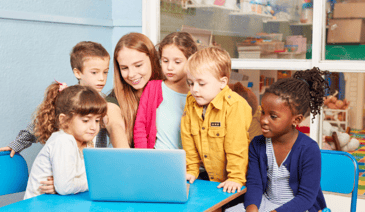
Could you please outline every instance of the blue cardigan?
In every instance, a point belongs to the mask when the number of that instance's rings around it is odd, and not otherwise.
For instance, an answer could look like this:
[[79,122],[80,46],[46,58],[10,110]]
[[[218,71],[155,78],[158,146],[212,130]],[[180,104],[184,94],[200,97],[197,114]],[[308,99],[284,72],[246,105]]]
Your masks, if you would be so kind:
[[[307,210],[310,212],[317,212],[327,206],[320,186],[321,172],[321,154],[317,143],[309,137],[299,131],[298,138],[294,144],[291,151],[283,165],[288,168],[290,175],[289,184],[294,194],[294,198],[275,210],[279,212],[281,211],[302,212]],[[254,204],[259,208],[262,198],[267,186],[267,171],[268,167],[267,163],[266,146],[265,137],[261,135],[255,137],[252,141],[249,148],[249,164],[247,174],[247,184],[246,182],[247,191],[244,198],[244,203],[245,207]]]

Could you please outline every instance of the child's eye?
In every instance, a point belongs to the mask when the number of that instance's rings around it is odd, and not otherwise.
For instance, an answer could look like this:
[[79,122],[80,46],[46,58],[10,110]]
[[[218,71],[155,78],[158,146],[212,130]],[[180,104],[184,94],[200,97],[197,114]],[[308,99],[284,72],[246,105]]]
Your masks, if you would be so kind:
[[85,123],[89,122],[88,121],[88,119],[83,119],[82,121]]
[[187,81],[187,84],[190,86],[194,85],[193,84],[193,82]]
[[96,119],[96,122],[99,123],[100,121],[100,119]]
[[92,72],[93,75],[94,73],[94,75],[98,73],[96,72]]
[[137,64],[136,66],[137,68],[142,66],[144,64]]
[[175,61],[176,64],[180,64],[182,62],[179,61]]
[[278,117],[275,115],[271,115],[271,117],[270,115],[271,119],[276,119]]
[[164,63],[167,63],[169,61],[165,59],[161,61]]
[[121,70],[127,70],[129,68],[127,67],[120,67]]
[[204,86],[206,84],[199,83],[200,86]]
[[108,74],[108,71],[105,71],[104,74]]

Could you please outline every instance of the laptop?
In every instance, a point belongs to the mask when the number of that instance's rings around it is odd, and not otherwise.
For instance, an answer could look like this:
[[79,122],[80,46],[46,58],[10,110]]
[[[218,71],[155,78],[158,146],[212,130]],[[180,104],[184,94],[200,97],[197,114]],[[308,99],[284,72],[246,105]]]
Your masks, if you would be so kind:
[[188,200],[189,189],[189,185],[186,180],[186,155],[184,150],[167,150],[145,149],[126,149],[104,148],[85,148],[83,151],[89,190],[91,200],[102,201],[119,201],[142,202],[162,202],[183,203]]

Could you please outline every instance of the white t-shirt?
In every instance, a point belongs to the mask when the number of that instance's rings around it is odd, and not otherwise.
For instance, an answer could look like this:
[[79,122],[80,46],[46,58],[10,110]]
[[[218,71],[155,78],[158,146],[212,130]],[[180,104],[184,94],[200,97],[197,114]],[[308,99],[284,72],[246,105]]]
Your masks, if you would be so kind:
[[40,195],[39,187],[41,181],[47,181],[47,177],[53,176],[54,180],[54,184],[56,192],[62,195],[71,194],[87,191],[88,187],[83,156],[77,145],[75,138],[71,135],[64,132],[61,129],[60,131],[54,132],[47,141],[45,145],[37,156],[33,164],[29,178],[24,198],[25,199]]

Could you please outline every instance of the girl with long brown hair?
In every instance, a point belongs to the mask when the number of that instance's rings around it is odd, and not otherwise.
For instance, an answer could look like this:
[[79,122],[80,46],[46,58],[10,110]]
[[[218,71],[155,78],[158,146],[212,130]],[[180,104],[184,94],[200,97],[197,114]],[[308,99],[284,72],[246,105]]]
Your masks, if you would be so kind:
[[184,66],[190,56],[198,50],[195,42],[190,34],[186,32],[173,32],[166,36],[159,45],[159,55],[161,59],[161,67],[166,79],[164,80],[153,80],[149,82],[143,92],[139,106],[134,128],[134,142],[136,148],[174,149],[182,149],[180,131],[180,124],[183,113],[187,95],[189,88],[186,82],[186,74],[184,71]]

